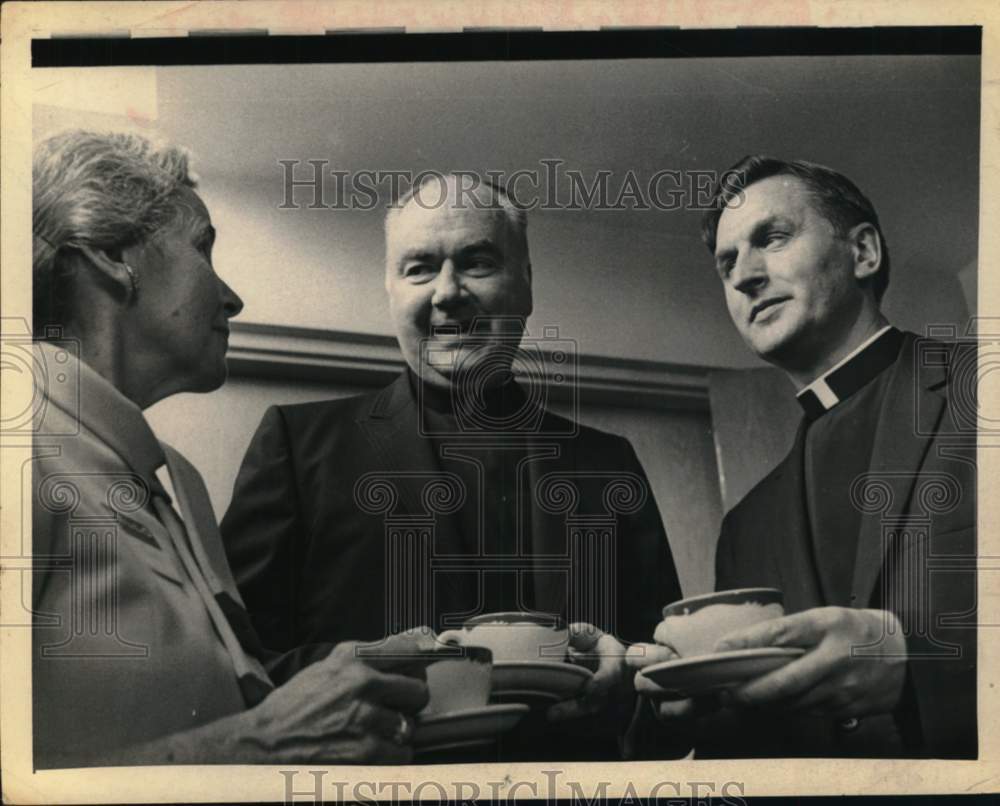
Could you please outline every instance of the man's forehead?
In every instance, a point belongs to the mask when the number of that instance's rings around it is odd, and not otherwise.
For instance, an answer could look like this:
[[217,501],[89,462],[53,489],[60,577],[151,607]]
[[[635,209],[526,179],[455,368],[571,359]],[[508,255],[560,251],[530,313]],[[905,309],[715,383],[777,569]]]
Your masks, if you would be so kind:
[[499,243],[505,237],[506,217],[501,209],[480,209],[474,206],[471,199],[464,199],[459,202],[449,199],[440,204],[420,203],[412,199],[390,223],[388,234],[390,243],[397,248],[405,248],[413,242],[426,242],[444,240],[450,237],[472,237],[490,240]]
[[744,188],[742,192],[729,201],[720,216],[718,228],[719,236],[753,227],[756,223],[769,218],[778,217],[800,219],[812,205],[811,195],[803,182],[796,177],[787,175],[779,175],[762,179]]

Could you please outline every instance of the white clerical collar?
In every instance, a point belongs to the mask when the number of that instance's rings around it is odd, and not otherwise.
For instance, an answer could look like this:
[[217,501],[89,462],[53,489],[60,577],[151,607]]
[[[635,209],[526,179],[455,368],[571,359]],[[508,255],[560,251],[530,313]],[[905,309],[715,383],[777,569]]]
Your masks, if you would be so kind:
[[862,343],[822,375],[797,393],[797,398],[809,419],[814,419],[834,407],[870,381],[892,363],[897,356],[902,339],[902,333],[890,325],[886,325]]

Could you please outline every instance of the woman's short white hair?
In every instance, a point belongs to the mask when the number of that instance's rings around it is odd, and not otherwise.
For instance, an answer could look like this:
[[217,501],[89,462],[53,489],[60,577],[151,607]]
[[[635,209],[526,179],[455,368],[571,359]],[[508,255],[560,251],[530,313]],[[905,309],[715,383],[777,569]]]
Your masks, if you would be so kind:
[[184,148],[160,143],[137,133],[88,131],[76,129],[55,134],[36,144],[33,155],[32,183],[33,199],[33,265],[35,330],[46,324],[64,324],[68,317],[72,281],[64,272],[63,250],[84,246],[105,250],[116,250],[141,241],[173,219],[177,212],[175,192],[182,187],[196,187],[196,178],[189,168],[189,155]]

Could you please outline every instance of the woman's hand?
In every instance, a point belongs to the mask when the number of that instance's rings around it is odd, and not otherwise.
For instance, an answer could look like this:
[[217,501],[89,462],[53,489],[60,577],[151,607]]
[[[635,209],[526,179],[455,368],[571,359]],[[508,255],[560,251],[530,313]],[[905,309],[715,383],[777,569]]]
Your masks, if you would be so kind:
[[326,658],[309,665],[252,709],[225,717],[192,730],[176,733],[136,746],[103,749],[92,761],[96,765],[240,763],[253,764],[294,763],[408,763],[412,758],[413,716],[425,706],[429,697],[421,663],[410,662],[421,653],[416,639],[394,636],[390,653],[368,657],[359,651],[361,645],[351,642],[339,643]]
[[247,713],[247,728],[237,739],[237,745],[261,761],[275,762],[370,763],[407,763],[412,757],[413,716],[426,705],[428,698],[427,683],[411,676],[380,670],[380,659],[362,659],[357,656],[357,643],[347,642],[338,645],[327,658],[308,667],[272,693],[259,705]]

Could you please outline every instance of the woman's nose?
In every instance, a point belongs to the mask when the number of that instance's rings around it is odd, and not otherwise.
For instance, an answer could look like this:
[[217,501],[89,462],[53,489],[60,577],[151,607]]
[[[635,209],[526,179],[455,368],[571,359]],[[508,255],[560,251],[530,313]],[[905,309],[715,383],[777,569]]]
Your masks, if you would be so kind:
[[220,281],[222,291],[223,307],[227,318],[232,318],[238,315],[244,307],[244,303],[240,296],[226,283],[220,279]]

